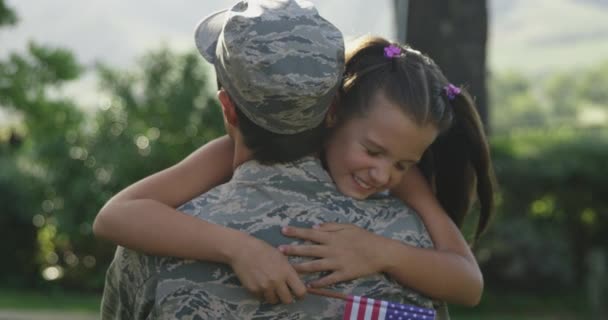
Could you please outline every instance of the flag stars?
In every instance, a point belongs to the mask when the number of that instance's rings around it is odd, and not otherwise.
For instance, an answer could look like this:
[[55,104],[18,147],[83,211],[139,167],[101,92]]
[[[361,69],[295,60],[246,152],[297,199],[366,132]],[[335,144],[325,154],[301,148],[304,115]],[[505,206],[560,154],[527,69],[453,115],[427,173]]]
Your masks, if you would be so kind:
[[393,303],[386,301],[377,300],[355,296],[348,302],[347,311],[344,319],[355,319],[359,320],[366,319],[379,320],[383,319],[390,320],[435,320],[435,310],[409,305],[404,305],[397,303]]

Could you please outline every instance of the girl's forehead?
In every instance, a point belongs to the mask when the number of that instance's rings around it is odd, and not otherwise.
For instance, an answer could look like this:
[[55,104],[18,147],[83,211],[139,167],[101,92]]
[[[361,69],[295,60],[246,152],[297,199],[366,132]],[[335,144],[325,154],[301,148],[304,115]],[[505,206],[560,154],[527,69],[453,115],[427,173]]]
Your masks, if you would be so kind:
[[379,95],[375,100],[374,105],[369,108],[368,112],[352,117],[344,124],[346,137],[348,139],[356,139],[364,143],[372,144],[380,147],[396,158],[410,159],[419,159],[421,154],[435,138],[438,132],[436,126],[430,124],[422,126],[418,125],[409,115],[407,115],[402,107],[393,103]]

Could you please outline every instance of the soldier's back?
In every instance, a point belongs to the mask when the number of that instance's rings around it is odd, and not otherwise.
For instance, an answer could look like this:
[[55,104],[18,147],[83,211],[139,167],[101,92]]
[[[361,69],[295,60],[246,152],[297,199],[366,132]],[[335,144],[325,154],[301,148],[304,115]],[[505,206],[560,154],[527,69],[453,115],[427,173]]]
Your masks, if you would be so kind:
[[[192,200],[179,209],[184,212],[208,221],[246,232],[275,246],[292,243],[297,240],[284,237],[280,231],[283,226],[309,227],[324,222],[334,222],[354,224],[371,232],[419,247],[431,247],[432,243],[418,216],[393,197],[379,196],[362,202],[344,196],[338,192],[327,173],[322,168],[319,161],[313,158],[306,158],[300,161],[286,165],[264,166],[252,161],[246,163],[237,169],[230,182]],[[179,312],[182,319],[184,315],[198,315],[204,318],[241,319],[337,319],[343,311],[343,301],[309,295],[303,300],[293,304],[273,306],[262,304],[251,296],[240,284],[234,272],[226,265],[169,258],[159,259],[160,274],[157,292],[157,313],[168,316],[165,312]],[[346,294],[365,295],[380,299],[431,307],[430,300],[408,289],[382,274],[376,274],[335,285],[332,289]]]

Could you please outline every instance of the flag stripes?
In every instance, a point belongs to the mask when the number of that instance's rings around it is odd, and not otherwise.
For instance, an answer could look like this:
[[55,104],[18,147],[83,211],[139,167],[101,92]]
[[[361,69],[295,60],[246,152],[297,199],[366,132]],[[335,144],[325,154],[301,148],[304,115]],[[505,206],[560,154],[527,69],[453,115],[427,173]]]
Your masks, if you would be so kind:
[[379,300],[358,296],[349,296],[344,313],[343,320],[435,320],[435,310],[424,308],[414,306],[395,303]]

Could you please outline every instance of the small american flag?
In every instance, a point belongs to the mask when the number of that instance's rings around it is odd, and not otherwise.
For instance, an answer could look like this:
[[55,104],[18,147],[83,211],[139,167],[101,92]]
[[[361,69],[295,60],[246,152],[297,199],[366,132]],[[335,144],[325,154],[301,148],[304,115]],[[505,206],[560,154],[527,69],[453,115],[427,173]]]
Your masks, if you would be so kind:
[[435,310],[431,309],[379,300],[358,296],[348,296],[347,302],[344,315],[343,320],[435,320]]

